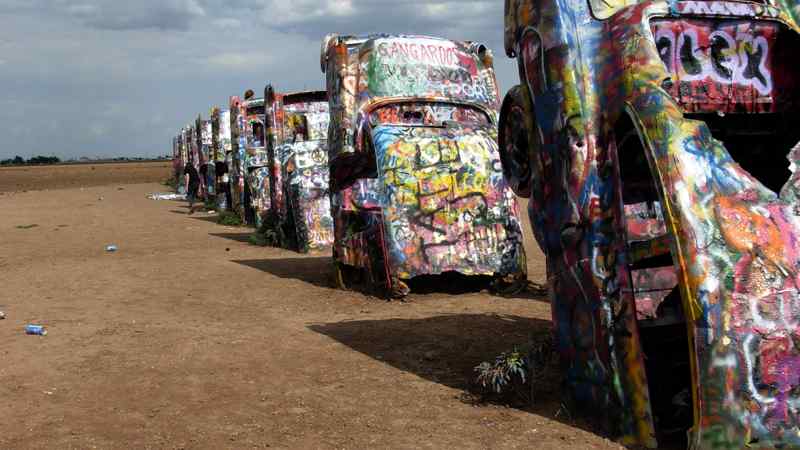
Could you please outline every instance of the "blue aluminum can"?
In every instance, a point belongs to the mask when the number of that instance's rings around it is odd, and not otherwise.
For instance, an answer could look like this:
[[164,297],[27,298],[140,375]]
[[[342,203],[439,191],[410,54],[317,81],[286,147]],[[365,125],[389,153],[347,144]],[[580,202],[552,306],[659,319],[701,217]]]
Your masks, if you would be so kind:
[[44,327],[45,326],[38,325],[26,325],[25,330],[26,334],[31,335],[37,335],[44,336],[48,333]]

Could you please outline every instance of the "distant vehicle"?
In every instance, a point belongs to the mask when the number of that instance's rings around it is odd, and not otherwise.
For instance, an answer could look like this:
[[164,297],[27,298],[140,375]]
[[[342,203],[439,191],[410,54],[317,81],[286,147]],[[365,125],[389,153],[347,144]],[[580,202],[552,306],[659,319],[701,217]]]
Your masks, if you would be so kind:
[[215,174],[216,208],[221,211],[226,210],[231,206],[227,204],[227,198],[226,194],[228,179],[228,170],[226,156],[231,154],[231,147],[230,114],[228,110],[215,107],[212,110],[211,118],[212,136],[212,145],[213,159],[215,167],[214,176]]
[[183,170],[185,166],[185,161],[183,160],[182,143],[182,133],[172,138],[172,161],[175,185],[176,189],[180,193],[182,190]]
[[406,281],[416,276],[453,271],[468,275],[488,275],[496,278],[496,287],[517,286],[525,279],[525,258],[515,196],[503,179],[496,142],[498,95],[491,53],[483,45],[421,36],[374,36],[363,38],[329,35],[322,45],[321,66],[327,77],[327,87],[331,108],[331,123],[328,142],[335,240],[333,251],[339,284],[345,288],[365,274],[369,284],[392,297],[404,297],[409,291]]
[[[197,152],[197,165],[201,180],[201,190],[202,198],[208,200],[213,193],[213,176],[209,183],[209,168],[211,136],[210,134],[211,130],[210,122],[203,119],[201,115],[198,115],[195,121],[194,127]],[[213,175],[213,171],[210,173]]]
[[256,98],[243,101],[245,112],[245,150],[246,154],[244,164],[249,202],[246,206],[247,211],[252,211],[252,220],[248,219],[248,223],[253,223],[256,228],[260,227],[270,208],[269,183],[270,170],[265,138],[264,98]]
[[521,84],[509,90],[501,110],[499,139],[504,174],[519,195],[530,198],[529,213],[537,241],[546,255],[555,338],[570,404],[575,412],[595,417],[626,444],[652,447],[675,440],[694,449],[800,448],[800,270],[800,222],[798,216],[800,137],[799,3],[764,1],[560,1],[506,0],[505,49],[518,63]]
[[246,118],[247,114],[246,107],[243,100],[237,96],[231,96],[230,102],[231,154],[229,170],[230,187],[231,191],[232,201],[231,209],[240,217],[243,222],[246,222],[249,215],[249,189],[246,185],[246,171],[244,166],[246,158]]
[[275,231],[279,245],[302,252],[331,246],[333,239],[333,223],[330,212],[327,138],[329,119],[327,95],[326,91],[306,91],[278,95],[270,84],[265,90],[268,131],[271,141],[269,146],[272,157],[272,169],[273,179],[271,186]]

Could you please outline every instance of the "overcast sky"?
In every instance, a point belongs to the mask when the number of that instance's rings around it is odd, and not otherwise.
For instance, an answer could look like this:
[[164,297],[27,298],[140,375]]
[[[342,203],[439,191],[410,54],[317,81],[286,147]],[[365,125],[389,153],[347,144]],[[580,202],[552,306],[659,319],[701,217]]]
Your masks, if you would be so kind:
[[427,34],[451,39],[484,41],[493,50],[501,91],[507,90],[517,79],[514,61],[506,58],[502,49],[503,1],[354,0],[0,0],[0,132],[4,137],[0,146],[0,158],[45,154],[67,158],[85,156],[155,156],[170,153],[171,137],[200,112],[207,118],[210,106],[227,104],[227,98],[251,88],[260,93],[266,83],[273,82],[279,90],[324,89],[324,78],[318,65],[321,40],[328,33],[358,34],[376,32]]

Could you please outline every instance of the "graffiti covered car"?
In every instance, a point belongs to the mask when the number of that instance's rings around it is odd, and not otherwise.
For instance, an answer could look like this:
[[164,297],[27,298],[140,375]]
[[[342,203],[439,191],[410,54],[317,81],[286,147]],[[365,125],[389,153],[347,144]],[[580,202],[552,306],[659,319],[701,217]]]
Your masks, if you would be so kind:
[[[204,119],[199,114],[194,124],[198,160],[197,164],[201,182],[201,191],[203,199],[208,200],[213,193],[213,176],[211,179],[209,183],[209,163],[210,159],[211,129],[211,125],[209,121]],[[213,171],[210,172],[213,175]]]
[[339,283],[346,286],[350,273],[366,272],[369,283],[392,296],[401,297],[409,292],[406,280],[422,275],[458,272],[467,275],[486,275],[513,282],[525,279],[525,259],[515,197],[503,179],[496,145],[498,94],[491,53],[482,45],[418,36],[373,36],[361,39],[331,35],[323,43],[321,67],[326,74],[331,116],[329,135],[329,156],[331,195],[335,232],[334,255]]
[[228,198],[229,194],[229,169],[226,158],[231,152],[230,114],[228,110],[216,107],[212,109],[211,117],[212,137],[212,148],[214,168],[216,200],[216,209],[219,211],[227,210],[230,206]]
[[273,230],[278,245],[302,252],[320,249],[331,245],[333,241],[333,223],[330,212],[327,137],[329,121],[327,93],[323,91],[305,91],[278,95],[270,84],[264,91],[267,101],[268,129],[272,175],[271,190],[274,219]]
[[183,170],[185,166],[185,162],[182,147],[182,133],[172,138],[172,162],[174,177],[174,182],[178,193],[183,193]]
[[529,212],[536,239],[546,255],[556,343],[569,396],[580,410],[607,419],[610,430],[628,443],[652,447],[672,439],[686,440],[692,449],[799,448],[800,388],[800,297],[798,293],[798,187],[800,74],[794,61],[800,51],[797,3],[700,1],[552,1],[506,0],[505,53],[517,59],[521,83],[508,93],[501,109],[499,140],[504,173],[517,194],[530,198]]
[[246,187],[246,172],[245,168],[246,154],[246,121],[247,111],[243,100],[237,96],[231,96],[229,102],[231,141],[231,148],[229,168],[229,174],[231,197],[231,210],[235,212],[244,223],[248,218],[249,191]]
[[269,212],[270,207],[269,184],[269,160],[267,152],[265,136],[265,121],[264,98],[256,98],[243,101],[243,105],[245,112],[244,135],[245,151],[244,172],[246,176],[246,198],[250,200],[244,205],[247,212],[247,222],[260,227],[265,215]]

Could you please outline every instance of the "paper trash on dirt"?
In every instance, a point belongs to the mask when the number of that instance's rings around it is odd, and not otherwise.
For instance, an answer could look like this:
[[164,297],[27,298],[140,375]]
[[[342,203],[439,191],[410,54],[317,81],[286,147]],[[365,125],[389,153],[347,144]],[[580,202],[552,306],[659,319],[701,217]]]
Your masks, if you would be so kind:
[[186,194],[168,193],[151,193],[147,195],[147,198],[154,200],[186,200]]

